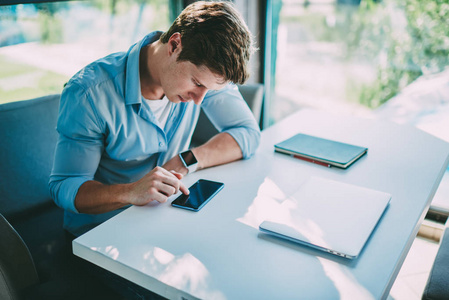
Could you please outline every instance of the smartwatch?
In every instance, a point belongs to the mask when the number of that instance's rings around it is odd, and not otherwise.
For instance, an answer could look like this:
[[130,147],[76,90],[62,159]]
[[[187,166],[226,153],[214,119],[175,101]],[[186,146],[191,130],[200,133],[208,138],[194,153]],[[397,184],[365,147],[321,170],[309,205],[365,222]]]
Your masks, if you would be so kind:
[[188,169],[188,173],[191,173],[196,171],[197,170],[198,162],[196,158],[191,150],[186,150],[188,151],[181,152],[179,155],[180,158],[184,166]]

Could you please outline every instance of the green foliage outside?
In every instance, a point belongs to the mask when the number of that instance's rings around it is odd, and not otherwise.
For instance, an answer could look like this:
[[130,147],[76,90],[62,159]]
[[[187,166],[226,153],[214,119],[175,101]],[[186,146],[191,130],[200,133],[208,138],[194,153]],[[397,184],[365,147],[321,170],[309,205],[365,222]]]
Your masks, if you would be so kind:
[[[64,84],[69,78],[60,74],[30,66],[25,64],[12,61],[4,57],[0,56],[0,96],[0,104],[15,101],[28,99],[56,93],[61,93]],[[9,82],[15,83],[16,82],[21,84],[17,87],[12,87]]]
[[63,3],[48,3],[34,4],[37,9],[38,13],[38,22],[40,29],[41,36],[40,41],[44,43],[59,43],[63,41],[63,31],[62,20],[57,16],[57,12],[68,7],[67,3],[61,2]]
[[378,3],[371,1],[362,1],[357,14],[354,17],[347,41],[349,50],[348,55],[353,54],[355,50],[370,57],[376,57],[378,61],[377,78],[373,83],[360,86],[358,99],[361,103],[369,107],[374,108],[384,103],[401,91],[403,88],[422,75],[440,72],[449,66],[449,5],[448,0],[388,0]]
[[[87,32],[87,36],[102,35],[107,34],[111,40],[110,44],[135,40],[139,38],[143,30],[145,33],[155,30],[167,30],[169,25],[168,12],[168,6],[165,0],[93,0],[89,1],[54,2],[34,4],[26,4],[22,6],[32,6],[38,14],[14,14],[18,6],[0,6],[0,14],[8,27],[0,27],[0,40],[13,34],[19,38],[14,40],[11,44],[27,42],[36,42],[50,48],[53,45],[62,45],[67,42],[72,43],[77,41],[78,36],[67,37],[65,31],[67,11],[82,7],[90,13],[85,16],[80,16],[73,18],[73,14],[68,14],[74,21],[69,25],[81,32]],[[8,56],[0,54],[0,103],[29,99],[55,93],[61,93],[63,86],[69,79],[64,72],[58,73],[39,67],[33,66],[23,62],[18,58],[12,59]],[[99,26],[92,19],[92,15],[97,16],[106,17],[107,23],[105,27]],[[124,22],[130,26],[122,29]],[[102,45],[93,45],[93,47],[102,47]],[[131,45],[129,41],[124,48]],[[89,27],[93,23],[96,27]],[[65,64],[61,64],[62,71]],[[25,11],[33,11],[31,8]]]
[[[302,31],[302,38],[305,43],[313,41],[330,43],[342,52],[327,58],[346,64],[349,68],[355,65],[370,65],[375,71],[375,78],[369,82],[361,80],[358,76],[342,74],[346,78],[345,97],[347,101],[360,103],[371,108],[376,108],[396,95],[406,86],[422,75],[437,73],[442,71],[449,66],[449,0],[385,0],[381,1],[367,0],[362,0],[360,5],[305,5],[300,9],[296,8],[299,13],[282,15],[282,24],[297,24]],[[318,60],[318,67],[327,67]]]
[[[145,0],[93,0],[88,2],[79,2],[81,4],[95,8],[106,13],[110,14],[111,20],[118,15],[125,14],[136,5],[138,5],[139,9],[137,20],[130,20],[130,22],[140,24],[142,21],[148,27],[148,31],[157,29],[162,30],[168,29],[168,6],[165,0],[156,0],[149,2]],[[40,41],[44,43],[59,43],[64,42],[64,35],[61,17],[59,13],[64,10],[70,9],[70,5],[65,2],[58,2],[54,3],[48,3],[34,4],[38,11],[39,16],[38,17],[41,35]],[[142,13],[146,6],[151,6],[153,10],[157,12],[151,20],[142,20]]]

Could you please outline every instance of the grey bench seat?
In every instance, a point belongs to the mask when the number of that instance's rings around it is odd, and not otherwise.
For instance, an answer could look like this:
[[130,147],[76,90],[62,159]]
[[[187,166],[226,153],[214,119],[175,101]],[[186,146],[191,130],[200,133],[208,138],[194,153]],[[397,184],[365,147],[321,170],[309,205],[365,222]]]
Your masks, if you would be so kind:
[[445,230],[441,239],[439,249],[432,268],[430,273],[428,279],[425,289],[422,296],[422,299],[430,300],[445,299],[445,300],[449,299],[449,226],[449,222],[447,222]]

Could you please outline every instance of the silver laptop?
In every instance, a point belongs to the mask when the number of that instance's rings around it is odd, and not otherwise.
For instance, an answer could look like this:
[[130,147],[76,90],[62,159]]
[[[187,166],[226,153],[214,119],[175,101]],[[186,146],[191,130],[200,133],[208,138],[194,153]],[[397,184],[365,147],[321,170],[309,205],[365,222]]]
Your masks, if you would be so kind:
[[292,195],[281,204],[278,212],[273,213],[273,218],[266,220],[260,224],[259,228],[262,232],[303,244],[335,255],[352,259],[356,258],[360,253],[384,212],[391,198],[390,194],[353,185],[316,177],[311,177]]

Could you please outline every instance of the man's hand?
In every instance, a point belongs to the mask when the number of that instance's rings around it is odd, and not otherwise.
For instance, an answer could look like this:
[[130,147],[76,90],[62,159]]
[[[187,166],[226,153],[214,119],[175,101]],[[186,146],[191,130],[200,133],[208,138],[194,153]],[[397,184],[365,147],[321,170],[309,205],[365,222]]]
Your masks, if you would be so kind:
[[142,178],[138,181],[130,185],[130,193],[129,204],[138,205],[145,205],[154,200],[162,203],[166,202],[169,197],[179,192],[180,191],[185,194],[189,194],[189,190],[180,180],[183,176],[182,174],[175,171],[168,171],[164,168],[160,167],[156,167]]
[[[182,163],[178,155],[176,155],[161,167],[156,167],[137,182],[126,184],[106,185],[96,181],[88,181],[81,185],[75,199],[75,208],[81,213],[97,214],[111,211],[125,206],[130,204],[137,205],[145,205],[154,200],[162,203],[167,201],[168,197],[172,196],[180,191],[185,194],[189,193],[188,189],[180,180],[189,171]],[[243,158],[242,153],[239,146],[232,136],[227,133],[219,133],[202,146],[191,149],[198,161],[198,170],[209,167],[223,164]]]
[[137,182],[126,184],[106,185],[96,181],[86,181],[79,189],[75,201],[75,206],[80,213],[98,214],[108,212],[125,206],[130,204],[137,205],[145,205],[154,200],[162,203],[167,201],[168,197],[172,196],[180,191],[185,194],[189,194],[189,190],[181,181],[183,175],[175,171],[168,171],[161,167],[156,167]]

